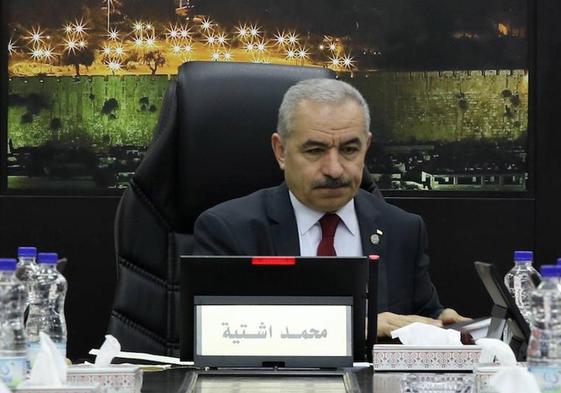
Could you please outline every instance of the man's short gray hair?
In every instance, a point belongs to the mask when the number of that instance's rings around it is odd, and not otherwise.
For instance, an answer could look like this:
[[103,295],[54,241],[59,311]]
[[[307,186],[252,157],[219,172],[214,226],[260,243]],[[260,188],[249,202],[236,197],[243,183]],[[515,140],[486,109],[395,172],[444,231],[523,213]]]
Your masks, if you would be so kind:
[[349,84],[345,82],[334,79],[312,79],[304,80],[289,88],[285,94],[279,110],[277,126],[277,131],[284,140],[293,129],[294,117],[300,103],[306,100],[327,104],[342,104],[348,100],[352,100],[362,107],[364,115],[365,133],[369,132],[370,128],[370,115],[368,105],[358,90]]

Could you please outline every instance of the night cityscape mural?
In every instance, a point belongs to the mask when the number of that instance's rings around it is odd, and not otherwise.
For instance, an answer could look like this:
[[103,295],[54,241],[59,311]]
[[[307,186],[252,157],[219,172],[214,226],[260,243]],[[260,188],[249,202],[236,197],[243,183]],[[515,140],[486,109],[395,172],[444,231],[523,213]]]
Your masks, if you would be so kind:
[[12,190],[90,191],[124,188],[144,155],[156,124],[164,92],[182,62],[199,60],[271,63],[331,68],[361,91],[371,107],[374,142],[366,163],[381,189],[448,191],[525,191],[527,187],[528,83],[527,1],[520,0],[447,0],[349,0],[281,0],[167,0],[159,2],[144,0],[41,0],[9,1],[8,126],[8,188]]

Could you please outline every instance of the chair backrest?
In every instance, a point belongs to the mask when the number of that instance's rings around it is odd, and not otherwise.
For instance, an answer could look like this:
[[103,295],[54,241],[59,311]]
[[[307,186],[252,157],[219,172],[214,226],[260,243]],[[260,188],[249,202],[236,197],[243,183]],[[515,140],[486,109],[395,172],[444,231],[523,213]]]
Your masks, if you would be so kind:
[[274,158],[270,144],[271,134],[275,131],[278,111],[283,95],[290,86],[301,80],[313,78],[333,78],[334,74],[325,68],[237,63],[190,62],[181,66],[176,80],[172,81],[164,99],[158,124],[150,147],[121,200],[115,220],[115,240],[119,277],[108,331],[119,339],[123,350],[177,355],[179,350],[178,321],[178,255],[191,253],[193,224],[199,214],[217,203],[252,192],[258,189],[279,184],[282,180],[282,174]]

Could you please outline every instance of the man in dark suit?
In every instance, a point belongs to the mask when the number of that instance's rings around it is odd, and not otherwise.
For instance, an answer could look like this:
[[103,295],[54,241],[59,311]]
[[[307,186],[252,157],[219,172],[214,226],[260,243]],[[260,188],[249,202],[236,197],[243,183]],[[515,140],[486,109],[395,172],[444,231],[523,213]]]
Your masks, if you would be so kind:
[[204,212],[195,223],[195,255],[365,255],[376,254],[380,256],[378,295],[378,336],[389,336],[391,331],[415,321],[439,325],[464,320],[455,310],[442,308],[428,272],[429,259],[425,253],[426,237],[424,222],[419,216],[404,211],[387,203],[379,197],[360,189],[366,152],[371,143],[370,116],[366,102],[357,90],[344,82],[328,79],[314,79],[301,82],[287,90],[280,108],[277,131],[272,136],[272,147],[280,168],[284,171],[285,183],[275,187],[258,191],[250,195],[223,203]]

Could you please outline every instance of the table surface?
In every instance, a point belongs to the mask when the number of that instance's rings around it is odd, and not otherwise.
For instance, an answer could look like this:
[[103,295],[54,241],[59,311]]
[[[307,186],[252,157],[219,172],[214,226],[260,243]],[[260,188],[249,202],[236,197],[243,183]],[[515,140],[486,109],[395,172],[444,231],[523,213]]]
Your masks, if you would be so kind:
[[[316,392],[329,393],[346,392],[341,377],[330,377],[319,372],[315,374],[309,374],[285,376],[281,373],[274,378],[258,377],[247,375],[234,377],[199,374],[197,384],[194,392],[201,393],[248,392],[255,393],[291,393],[301,392],[312,393]],[[388,393],[400,393],[400,382],[407,373],[373,372],[372,367],[356,367],[351,369],[347,369],[350,379],[354,381],[351,385],[358,388],[353,393],[365,392]],[[145,372],[142,393],[173,393],[184,392],[196,370],[192,368],[176,368],[158,372]],[[454,374],[462,377],[467,374]]]

